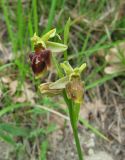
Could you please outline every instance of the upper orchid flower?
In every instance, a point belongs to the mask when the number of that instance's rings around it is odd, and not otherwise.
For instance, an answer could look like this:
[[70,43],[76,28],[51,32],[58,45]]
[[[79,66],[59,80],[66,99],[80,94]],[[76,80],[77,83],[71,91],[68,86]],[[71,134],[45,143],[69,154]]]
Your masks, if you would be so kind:
[[40,76],[43,75],[44,72],[48,70],[51,65],[51,52],[58,52],[65,51],[67,48],[67,46],[63,44],[49,41],[49,39],[55,37],[53,36],[58,36],[60,38],[58,34],[56,34],[56,29],[52,29],[54,30],[51,30],[41,37],[37,36],[35,32],[34,36],[30,39],[33,41],[34,47],[35,52],[34,52],[29,55],[31,62],[32,69],[34,73],[36,78],[42,77]]

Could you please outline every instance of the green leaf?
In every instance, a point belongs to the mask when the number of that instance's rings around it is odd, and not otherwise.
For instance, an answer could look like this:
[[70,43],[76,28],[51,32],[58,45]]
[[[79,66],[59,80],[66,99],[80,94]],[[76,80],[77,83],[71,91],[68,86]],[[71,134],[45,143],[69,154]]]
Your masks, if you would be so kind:
[[[71,22],[70,17],[66,23],[64,30],[64,44],[67,45],[69,37],[69,32],[71,24]],[[64,58],[67,62],[68,58],[67,51],[65,51],[64,54]]]
[[40,158],[39,160],[46,160],[46,156],[48,145],[48,141],[44,140],[42,143],[41,147]]
[[13,140],[12,136],[8,135],[7,135],[2,131],[0,129],[0,138],[6,142],[14,146],[16,146],[16,142]]
[[80,118],[80,122],[82,122],[86,128],[88,128],[95,134],[101,138],[107,141],[108,141],[110,140],[99,131],[91,125],[84,119],[80,117],[79,120]]
[[56,131],[56,125],[55,124],[51,124],[46,128],[36,128],[35,130],[31,131],[28,137],[30,138],[37,137],[42,134],[46,134],[45,135],[50,133],[54,131],[55,129]]
[[0,130],[2,130],[6,132],[7,133],[11,134],[13,136],[21,136],[25,137],[29,135],[27,134],[29,134],[27,129],[16,126],[12,124],[11,124],[4,123],[0,124]]
[[14,104],[7,106],[4,107],[0,112],[0,117],[9,112],[11,112],[15,109],[24,107],[30,104],[28,103],[20,103],[18,104]]
[[67,45],[66,45],[59,43],[58,43],[47,41],[46,44],[46,48],[50,49],[52,52],[62,52],[66,50],[67,49]]
[[113,74],[115,75],[107,75],[102,78],[101,78],[94,82],[89,83],[91,84],[85,86],[85,90],[88,90],[97,86],[98,84],[98,86],[104,84],[104,82],[105,82],[109,80],[113,79],[113,78],[118,76],[118,74]]
[[53,29],[48,32],[41,37],[41,39],[45,42],[49,40],[49,39],[54,37],[56,34],[56,29],[57,28]]
[[14,65],[14,63],[6,63],[8,64],[3,64],[5,65],[0,66],[0,71],[1,71],[7,68],[8,67],[12,67],[10,66]]
[[37,137],[42,134],[46,134],[46,128],[36,128],[36,129],[30,132],[29,137],[30,138]]
[[64,30],[64,44],[67,44],[69,36],[69,32],[71,24],[71,20],[70,17],[66,23]]

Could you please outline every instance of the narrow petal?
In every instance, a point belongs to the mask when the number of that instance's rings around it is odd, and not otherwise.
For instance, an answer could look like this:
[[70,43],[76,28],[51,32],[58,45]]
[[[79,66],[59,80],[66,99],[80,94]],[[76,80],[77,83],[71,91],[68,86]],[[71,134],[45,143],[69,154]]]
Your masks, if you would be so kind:
[[65,61],[59,65],[64,69],[62,70],[64,70],[66,75],[70,75],[73,71],[73,69],[71,65],[70,65],[68,61]]
[[56,34],[56,29],[53,29],[51,30],[42,36],[41,39],[45,42],[49,40],[49,39],[54,37]]
[[83,63],[79,68],[79,72],[81,73],[86,67],[86,63]]

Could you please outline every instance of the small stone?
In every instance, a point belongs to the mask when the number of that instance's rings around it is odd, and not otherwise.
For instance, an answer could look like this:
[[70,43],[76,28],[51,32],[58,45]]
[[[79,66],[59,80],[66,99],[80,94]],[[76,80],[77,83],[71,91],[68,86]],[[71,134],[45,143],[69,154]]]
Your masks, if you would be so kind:
[[87,144],[86,143],[87,148],[94,147],[95,145],[94,139],[90,139]]
[[91,133],[91,138],[95,138],[95,134],[93,133]]
[[91,147],[88,151],[89,156],[90,155],[94,155],[94,151]]
[[108,152],[101,151],[96,152],[95,154],[88,156],[85,157],[85,160],[113,160],[113,159],[110,154],[106,153]]

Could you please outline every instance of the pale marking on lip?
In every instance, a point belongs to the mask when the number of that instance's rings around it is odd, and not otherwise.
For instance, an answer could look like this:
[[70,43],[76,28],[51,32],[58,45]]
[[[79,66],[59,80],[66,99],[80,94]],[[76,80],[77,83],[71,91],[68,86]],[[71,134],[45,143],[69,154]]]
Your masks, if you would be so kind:
[[37,57],[35,64],[38,64],[40,62]]

